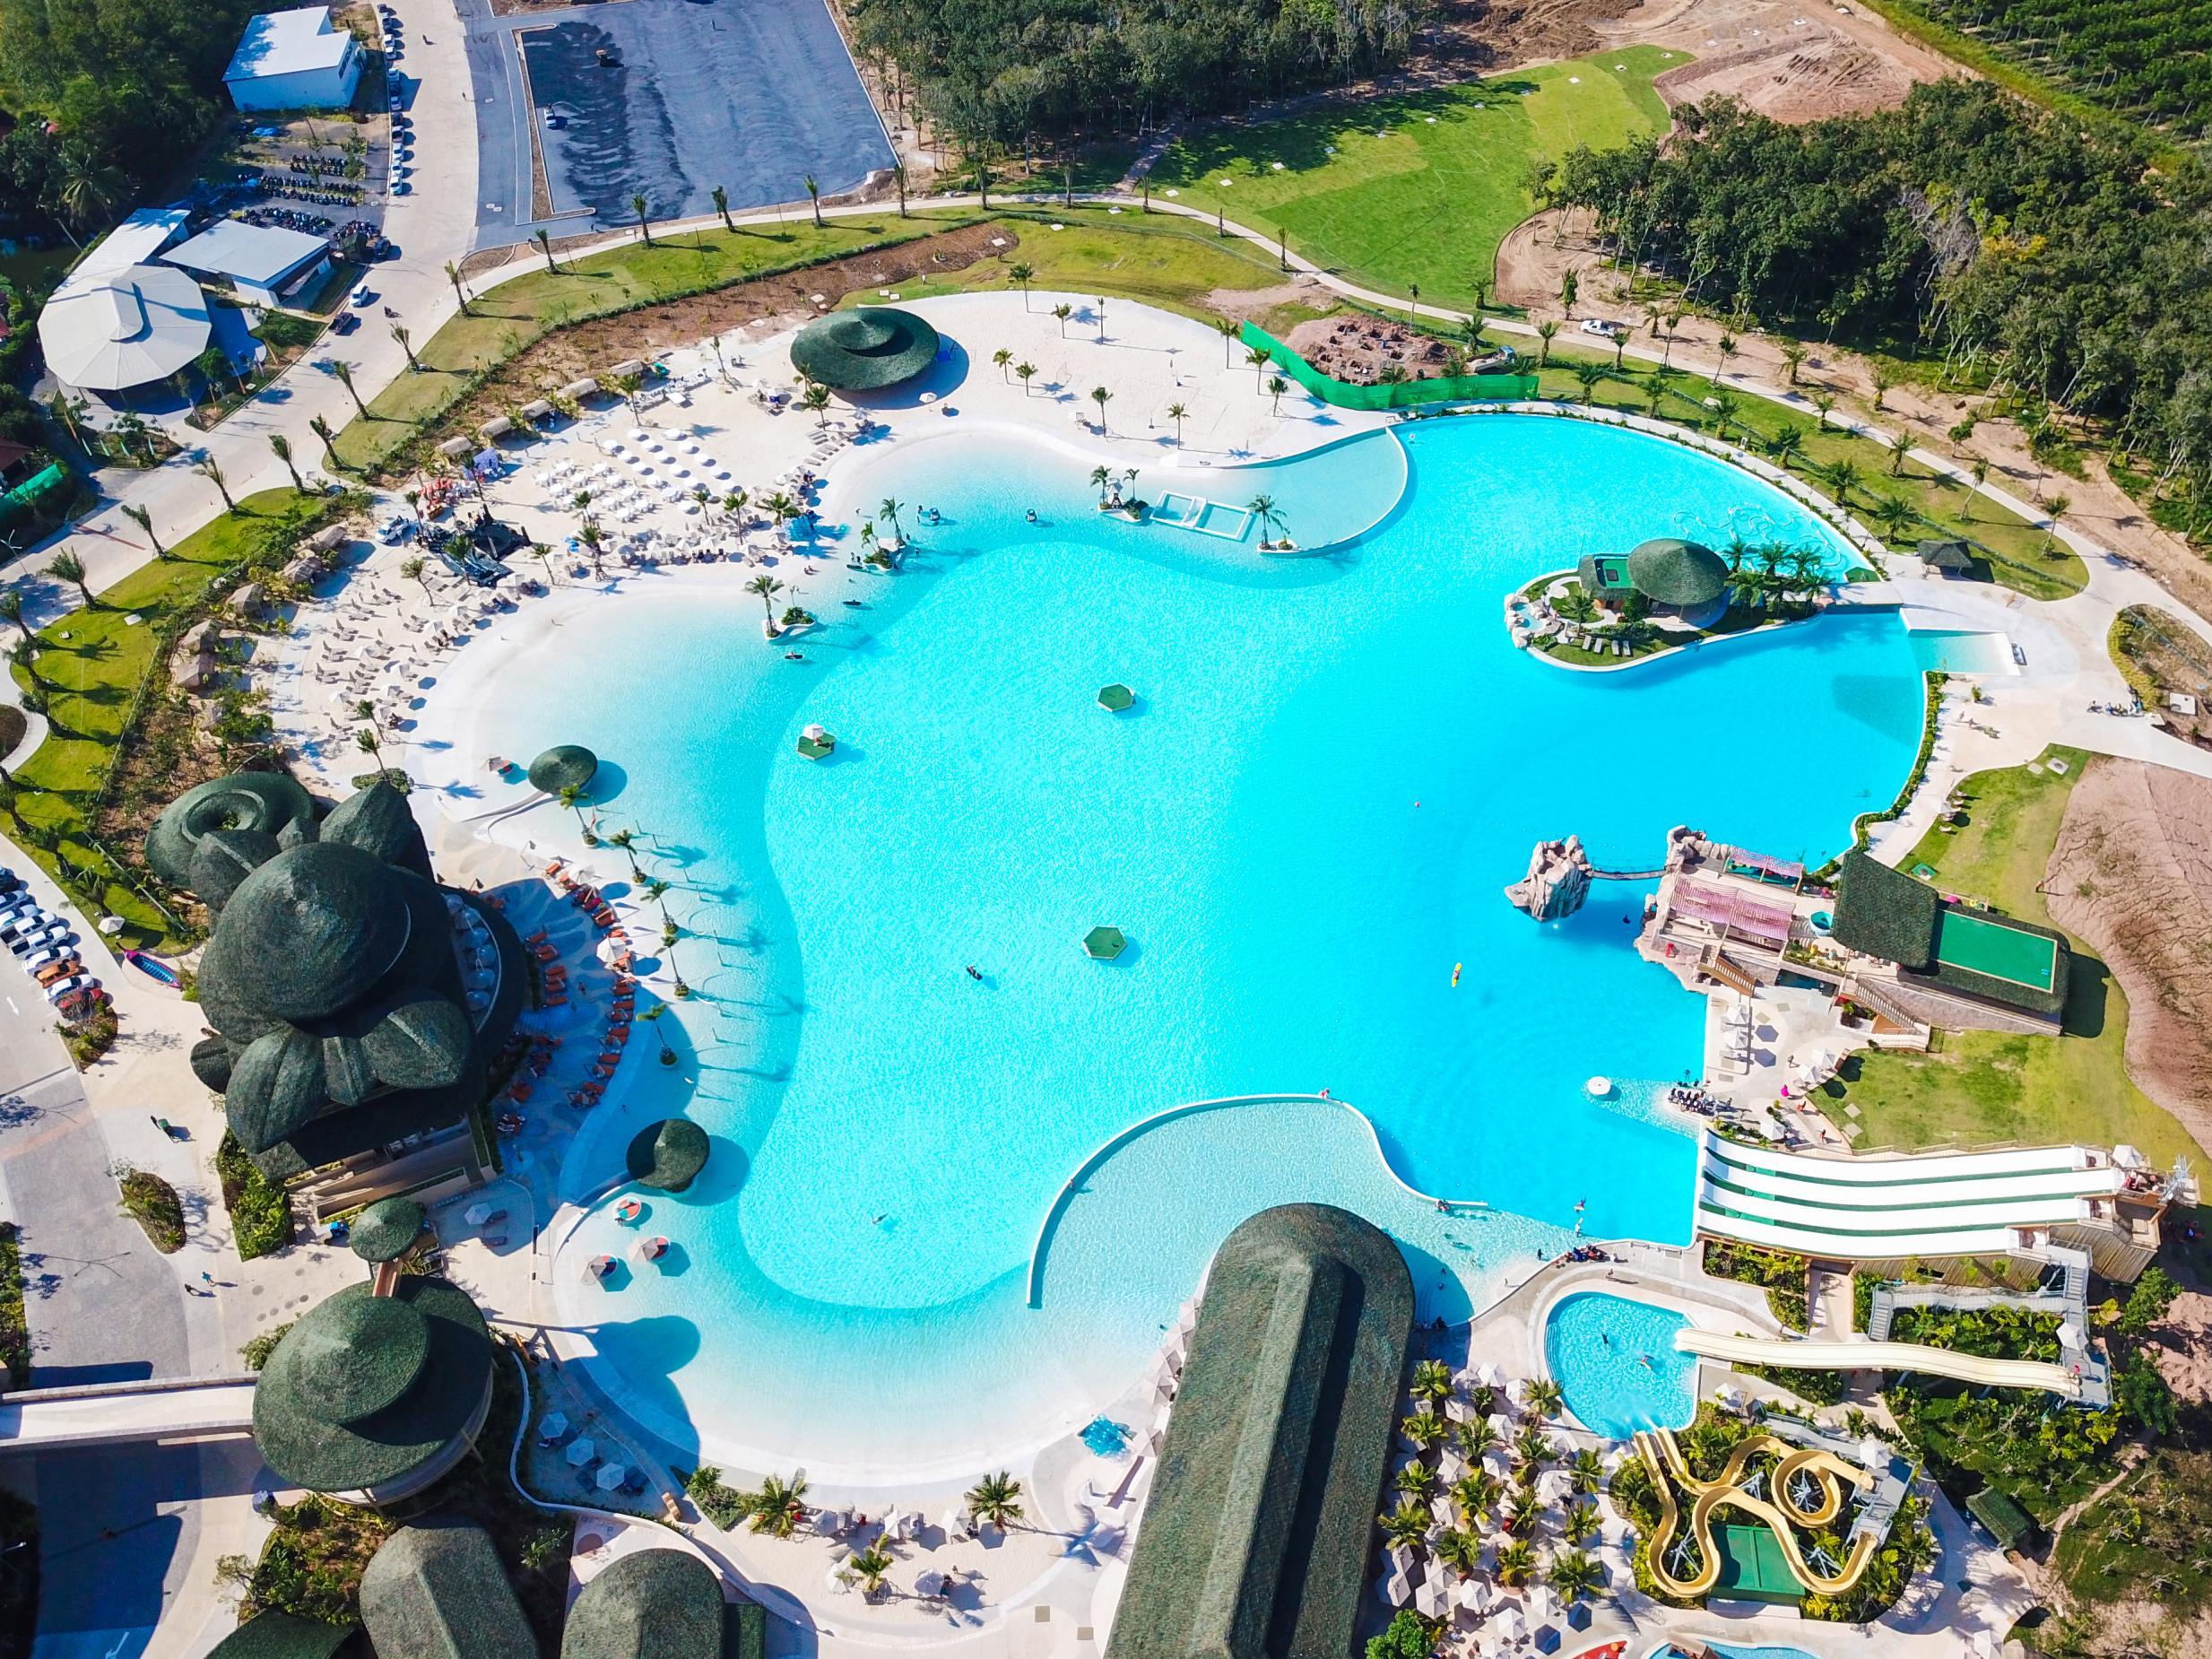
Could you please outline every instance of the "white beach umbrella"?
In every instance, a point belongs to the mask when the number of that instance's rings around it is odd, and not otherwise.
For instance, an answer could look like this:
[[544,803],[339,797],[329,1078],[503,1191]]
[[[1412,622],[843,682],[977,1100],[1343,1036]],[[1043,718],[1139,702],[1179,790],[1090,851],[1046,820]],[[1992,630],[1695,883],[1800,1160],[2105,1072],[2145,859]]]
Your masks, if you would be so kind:
[[1560,1615],[1560,1603],[1555,1593],[1547,1586],[1540,1585],[1531,1588],[1527,1594],[1528,1613],[1533,1629],[1555,1622]]
[[1528,1631],[1527,1622],[1520,1608],[1509,1603],[1501,1606],[1489,1621],[1489,1628],[1501,1641],[1507,1643],[1517,1641]]
[[603,1465],[597,1473],[596,1483],[601,1490],[611,1492],[619,1490],[628,1478],[629,1471],[623,1464],[610,1463]]
[[1416,1611],[1425,1618],[1439,1619],[1444,1613],[1444,1600],[1432,1583],[1425,1580],[1413,1592],[1413,1603]]
[[842,1568],[834,1567],[827,1573],[825,1580],[826,1586],[831,1594],[839,1595],[849,1594],[851,1586],[849,1580]]
[[1514,1431],[1515,1426],[1513,1419],[1505,1413],[1495,1411],[1488,1415],[1487,1420],[1489,1427],[1502,1437],[1510,1438]]
[[1531,1385],[1528,1378],[1517,1375],[1507,1381],[1505,1387],[1505,1397],[1514,1406],[1520,1407],[1526,1403]]
[[1571,1493],[1572,1479],[1566,1472],[1557,1469],[1546,1470],[1539,1478],[1536,1489],[1539,1498],[1547,1504],[1555,1504],[1564,1501]]
[[1385,1548],[1382,1555],[1390,1571],[1410,1575],[1416,1559],[1415,1552],[1410,1544],[1394,1543]]
[[568,1422],[564,1413],[558,1411],[553,1411],[546,1414],[541,1420],[539,1427],[540,1437],[548,1440],[557,1440],[568,1431]]
[[1861,1440],[1858,1449],[1858,1456],[1862,1464],[1872,1472],[1887,1469],[1893,1455],[1887,1444],[1876,1437],[1869,1436]]
[[834,1536],[840,1529],[840,1517],[837,1512],[828,1508],[817,1512],[813,1524],[813,1529],[819,1536]]
[[1453,1598],[1459,1607],[1468,1611],[1479,1613],[1490,1605],[1494,1596],[1488,1582],[1479,1577],[1469,1577],[1459,1584],[1454,1590]]
[[1479,1385],[1494,1387],[1498,1385],[1502,1374],[1499,1368],[1495,1362],[1485,1360],[1475,1367],[1475,1374]]
[[1440,1495],[1431,1500],[1429,1507],[1432,1517],[1437,1526],[1446,1528],[1453,1526],[1456,1520],[1456,1507],[1452,1498]]
[[1969,1652],[1978,1659],[1997,1659],[2002,1649],[2002,1644],[1993,1631],[1985,1629],[1973,1631],[1968,1639]]
[[1465,1458],[1455,1449],[1447,1447],[1441,1453],[1438,1466],[1439,1479],[1447,1485],[1458,1481],[1467,1472],[1468,1466]]
[[1412,1585],[1409,1576],[1403,1571],[1392,1574],[1380,1584],[1379,1592],[1384,1600],[1393,1607],[1404,1607],[1412,1596]]
[[1456,1423],[1471,1420],[1474,1415],[1471,1403],[1456,1394],[1446,1398],[1444,1403],[1444,1414],[1447,1420]]
[[948,1582],[946,1575],[941,1571],[933,1569],[924,1571],[917,1576],[915,1587],[917,1594],[925,1597],[936,1597],[942,1594],[947,1587]]
[[1731,1006],[1726,1016],[1726,1022],[1734,1026],[1748,1027],[1756,1022],[1756,1015],[1752,1004],[1747,1000],[1739,1000]]
[[481,1227],[488,1221],[491,1212],[491,1207],[486,1203],[477,1203],[464,1212],[464,1222],[472,1227]]
[[1502,1448],[1494,1447],[1483,1454],[1482,1464],[1485,1472],[1493,1478],[1501,1481],[1509,1479],[1514,1470],[1510,1455]]
[[596,1455],[595,1443],[588,1437],[580,1437],[568,1446],[565,1454],[566,1460],[572,1466],[582,1467],[589,1464]]
[[940,1516],[939,1524],[948,1540],[965,1538],[970,1531],[970,1518],[965,1511],[958,1509],[950,1509]]

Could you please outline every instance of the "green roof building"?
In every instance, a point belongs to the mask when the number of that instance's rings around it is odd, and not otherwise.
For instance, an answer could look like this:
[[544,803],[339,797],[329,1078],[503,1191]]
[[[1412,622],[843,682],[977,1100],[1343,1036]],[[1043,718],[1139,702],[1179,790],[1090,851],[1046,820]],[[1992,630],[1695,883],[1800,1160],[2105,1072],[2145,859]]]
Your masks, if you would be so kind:
[[794,367],[809,380],[838,391],[881,390],[912,378],[933,364],[940,348],[938,333],[929,323],[910,312],[887,307],[863,307],[819,317],[801,328],[789,351]]
[[373,1203],[354,1218],[348,1228],[347,1245],[356,1255],[373,1265],[398,1260],[412,1249],[424,1232],[427,1215],[422,1205],[413,1199],[399,1196]]
[[362,1619],[377,1659],[538,1659],[539,1646],[489,1535],[474,1524],[454,1517],[438,1517],[402,1527],[379,1548],[363,1574],[360,1594]]
[[265,1609],[239,1626],[211,1650],[207,1659],[333,1659],[359,1628],[355,1623],[332,1624],[299,1617],[276,1609]]
[[1705,612],[1725,597],[1731,577],[1725,560],[1705,545],[1673,537],[1645,541],[1626,555],[1589,555],[1578,561],[1575,576],[1586,593],[1601,604],[1618,609],[1632,593],[1641,595],[1654,611],[1684,615]]
[[685,1119],[666,1119],[649,1125],[634,1137],[626,1151],[626,1164],[630,1178],[641,1186],[679,1194],[688,1188],[705,1167],[710,1151],[709,1136],[696,1124]]
[[560,1651],[561,1659],[721,1659],[735,1653],[736,1609],[724,1603],[717,1574],[697,1556],[672,1548],[640,1549],[618,1558],[583,1585],[568,1613]]
[[1349,1659],[1359,1625],[1370,1540],[1382,1501],[1415,1308],[1410,1273],[1395,1243],[1365,1220],[1328,1205],[1292,1203],[1247,1219],[1222,1245],[1212,1264],[1106,1657],[1112,1659]]
[[346,1288],[311,1308],[281,1339],[256,1382],[253,1428],[256,1448],[272,1471],[288,1483],[377,1506],[419,1492],[450,1469],[469,1448],[481,1427],[491,1399],[493,1346],[482,1315],[466,1292],[440,1278],[403,1274],[387,1297],[377,1297],[367,1282]]
[[2070,977],[2070,950],[2059,931],[1988,912],[1946,905],[1936,888],[1855,850],[1842,859],[1833,914],[1833,938],[1852,951],[1896,964],[1902,984],[1926,986],[1987,1002],[2053,1023],[2062,1019]]

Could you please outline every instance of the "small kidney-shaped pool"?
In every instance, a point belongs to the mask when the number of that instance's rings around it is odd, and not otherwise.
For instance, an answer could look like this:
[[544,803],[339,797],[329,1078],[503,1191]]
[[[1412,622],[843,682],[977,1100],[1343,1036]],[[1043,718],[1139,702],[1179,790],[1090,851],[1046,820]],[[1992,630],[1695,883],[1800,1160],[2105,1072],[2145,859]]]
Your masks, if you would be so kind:
[[1612,1438],[1625,1438],[1642,1429],[1684,1427],[1695,1414],[1695,1358],[1674,1348],[1674,1333],[1690,1323],[1681,1315],[1649,1303],[1603,1293],[1576,1293],[1555,1303],[1547,1319],[1545,1354],[1548,1370],[1561,1387],[1566,1407],[1589,1430]]

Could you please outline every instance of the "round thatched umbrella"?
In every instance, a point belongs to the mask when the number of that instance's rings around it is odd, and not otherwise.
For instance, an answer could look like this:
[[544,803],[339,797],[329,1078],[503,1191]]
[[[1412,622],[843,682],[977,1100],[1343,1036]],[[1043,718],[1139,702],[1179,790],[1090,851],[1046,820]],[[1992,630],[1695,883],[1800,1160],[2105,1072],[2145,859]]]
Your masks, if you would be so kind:
[[1116,682],[1106,686],[1098,692],[1097,701],[1101,708],[1110,712],[1118,713],[1129,710],[1135,701],[1133,691],[1125,685]]
[[1627,573],[1632,585],[1655,604],[1682,610],[1696,610],[1718,600],[1729,583],[1729,569],[1721,556],[1700,543],[1675,538],[1657,538],[1640,544],[1628,554]]
[[696,1179],[707,1160],[710,1142],[705,1131],[689,1120],[671,1118],[647,1126],[632,1140],[627,1151],[626,1164],[631,1178],[643,1186],[671,1192],[682,1192]]
[[913,378],[935,361],[940,338],[931,324],[907,311],[884,307],[864,307],[818,317],[802,328],[789,350],[794,366],[810,380],[837,390],[878,390]]
[[597,772],[598,759],[590,750],[580,745],[566,744],[548,749],[531,762],[527,771],[530,785],[547,795],[558,795],[566,787],[586,788]]
[[391,1197],[369,1205],[351,1223],[348,1233],[348,1246],[364,1261],[377,1264],[400,1259],[412,1247],[424,1230],[425,1212],[421,1203],[405,1197]]
[[1101,925],[1092,929],[1083,937],[1082,945],[1088,955],[1095,960],[1110,960],[1117,957],[1126,949],[1126,937],[1117,926]]

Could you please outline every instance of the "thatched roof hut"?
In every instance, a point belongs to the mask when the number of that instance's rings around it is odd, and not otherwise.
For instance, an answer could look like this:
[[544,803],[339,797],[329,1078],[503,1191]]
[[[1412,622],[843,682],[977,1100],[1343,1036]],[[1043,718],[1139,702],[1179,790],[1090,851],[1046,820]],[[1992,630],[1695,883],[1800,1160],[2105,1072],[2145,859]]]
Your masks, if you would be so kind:
[[1245,1659],[1345,1659],[1353,1651],[1374,1519],[1380,1507],[1415,1307],[1410,1275],[1395,1243],[1366,1220],[1331,1205],[1292,1204],[1266,1211],[1238,1226],[1215,1256],[1109,1643],[1107,1659],[1206,1654]]
[[538,1659],[538,1646],[490,1536],[475,1524],[447,1516],[417,1523],[398,1530],[378,1550],[363,1574],[360,1595],[363,1620],[378,1659]]
[[912,312],[887,307],[863,307],[820,317],[802,326],[789,349],[793,365],[810,380],[837,390],[879,390],[908,380],[932,365],[939,351],[939,337],[933,326]]
[[167,882],[191,889],[190,859],[194,847],[208,832],[221,830],[251,830],[281,838],[289,829],[296,835],[313,832],[317,810],[307,790],[288,774],[251,772],[213,779],[186,791],[162,811],[147,837],[146,852],[149,864]]
[[705,1168],[711,1146],[706,1131],[689,1120],[672,1118],[647,1126],[630,1141],[625,1159],[629,1177],[640,1185],[671,1192],[683,1192]]
[[1730,570],[1722,557],[1703,544],[1677,538],[1657,538],[1641,543],[1627,555],[1627,574],[1635,587],[1656,604],[1685,611],[1701,609],[1720,598],[1729,585]]
[[569,1612],[561,1647],[561,1659],[722,1659],[727,1617],[717,1575],[695,1555],[673,1549],[652,1548],[620,1556],[583,1586]]
[[423,1235],[427,1215],[421,1203],[400,1195],[373,1203],[354,1218],[348,1229],[347,1245],[357,1256],[372,1264],[395,1261],[407,1254]]
[[332,1659],[359,1628],[354,1622],[334,1624],[299,1617],[276,1609],[265,1609],[236,1628],[210,1651],[207,1659]]
[[530,764],[526,773],[532,786],[548,795],[558,795],[566,787],[587,788],[597,772],[599,761],[592,751],[581,745],[562,743],[540,753]]

